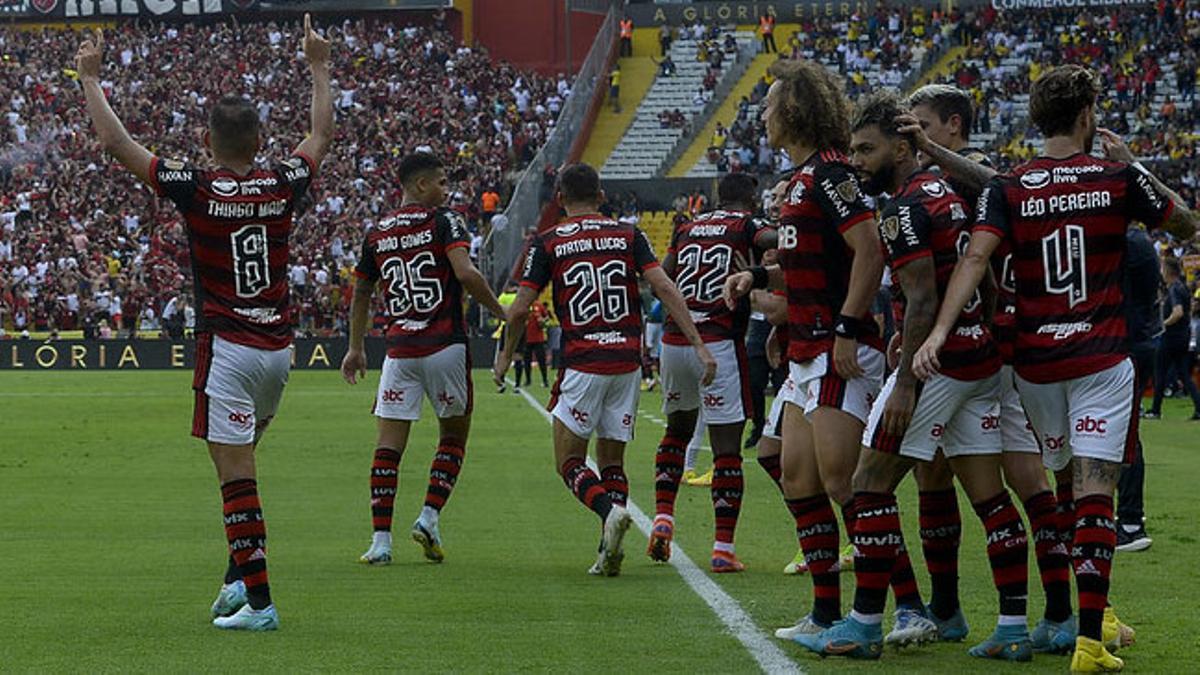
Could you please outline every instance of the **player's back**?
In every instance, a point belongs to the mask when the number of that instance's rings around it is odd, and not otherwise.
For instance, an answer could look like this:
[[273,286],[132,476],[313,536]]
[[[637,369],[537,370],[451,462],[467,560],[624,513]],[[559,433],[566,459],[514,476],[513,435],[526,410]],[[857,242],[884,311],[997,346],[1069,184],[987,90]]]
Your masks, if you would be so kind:
[[449,210],[410,204],[385,217],[366,236],[357,273],[371,281],[382,280],[384,308],[389,318],[387,333],[388,355],[394,358],[413,358],[429,355],[451,344],[465,344],[467,340],[462,309],[462,288],[447,258],[447,252],[453,248],[469,246],[469,236],[461,217]]
[[[881,237],[890,266],[895,270],[916,259],[929,255],[934,263],[937,298],[943,298],[960,255],[964,253],[970,237],[966,229],[970,217],[967,202],[952,190],[946,181],[934,173],[922,171],[915,174],[908,179],[882,212],[880,224]],[[962,311],[942,350],[942,372],[957,379],[973,380],[988,376],[1001,366],[992,336],[982,320],[982,304],[977,294]],[[893,271],[893,305],[897,326],[903,321],[908,306],[897,276]]]
[[299,198],[306,192],[315,168],[309,158],[298,155],[269,169],[254,169],[243,176],[225,168],[201,169],[172,160],[154,159],[151,168],[152,184],[158,193],[171,199],[183,213],[189,237],[194,277],[199,332],[212,332],[236,343],[266,349],[281,349],[291,343],[291,328],[287,268],[293,216]]
[[1122,282],[1127,227],[1133,219],[1156,225],[1169,213],[1170,204],[1158,194],[1143,174],[1127,164],[1098,159],[1081,153],[1062,159],[1040,157],[1016,169],[1011,175],[995,178],[982,193],[977,207],[979,227],[1007,238],[1012,248],[1012,280],[1016,295],[1016,368],[1023,378],[1036,382],[1061,381],[1097,372],[1120,362],[1127,354]]
[[641,342],[641,310],[637,275],[658,264],[644,234],[638,228],[598,215],[572,217],[537,236],[527,259],[524,283],[529,284],[531,279],[553,282],[555,310],[561,324],[565,367],[580,371],[603,374],[627,373],[640,368]]
[[[707,342],[743,338],[748,325],[750,309],[748,298],[743,299],[734,311],[728,308],[722,297],[725,280],[736,267],[739,260],[745,265],[755,260],[755,237],[767,226],[748,211],[719,209],[700,214],[696,218],[676,225],[668,253],[675,254],[675,282],[685,300],[702,338]],[[681,346],[689,344],[676,323],[668,316],[663,337],[664,343]]]

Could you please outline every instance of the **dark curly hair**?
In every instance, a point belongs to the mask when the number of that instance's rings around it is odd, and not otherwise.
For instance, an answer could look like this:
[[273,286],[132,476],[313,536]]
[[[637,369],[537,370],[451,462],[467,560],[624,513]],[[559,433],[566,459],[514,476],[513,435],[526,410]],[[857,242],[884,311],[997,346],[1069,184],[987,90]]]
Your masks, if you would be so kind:
[[1029,103],[1030,119],[1046,138],[1070,134],[1081,111],[1095,104],[1101,89],[1100,79],[1093,70],[1074,64],[1055,67],[1047,71],[1032,85]]
[[855,107],[850,124],[851,131],[857,131],[868,126],[876,125],[885,136],[892,138],[899,136],[896,130],[895,118],[910,111],[904,101],[896,91],[889,89],[880,89],[859,99]]
[[849,145],[849,103],[843,91],[841,82],[825,68],[816,62],[805,60],[780,59],[770,66],[768,73],[780,82],[780,112],[785,133],[791,140],[801,142],[818,150],[833,149],[845,152]]

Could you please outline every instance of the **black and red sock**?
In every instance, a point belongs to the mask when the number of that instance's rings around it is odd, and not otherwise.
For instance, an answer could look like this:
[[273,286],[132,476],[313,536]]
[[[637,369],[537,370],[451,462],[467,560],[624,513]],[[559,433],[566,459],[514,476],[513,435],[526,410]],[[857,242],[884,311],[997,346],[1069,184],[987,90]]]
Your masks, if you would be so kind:
[[373,530],[377,532],[390,532],[392,524],[393,508],[398,486],[399,463],[402,455],[393,449],[385,448],[376,448],[370,476],[370,503],[372,515]]
[[916,580],[914,570],[909,556],[906,547],[902,545],[896,560],[890,583],[895,599],[897,608],[905,608],[923,611],[924,607]]
[[431,465],[429,481],[424,505],[440,512],[449,498],[453,490],[462,467],[465,454],[465,447],[458,442],[444,440],[440,442]]
[[958,591],[958,564],[962,530],[960,513],[956,491],[952,488],[948,490],[925,491],[919,492],[919,519],[921,542],[927,568],[931,578],[932,589],[930,603],[931,610],[938,619],[945,620],[953,616],[960,606]]
[[604,488],[608,494],[612,503],[623,507],[627,506],[629,488],[627,476],[621,464],[613,464],[601,469],[600,477]]
[[764,455],[760,454],[757,458],[758,463],[768,475],[782,493],[783,488],[782,483],[782,471],[780,454],[770,455]]
[[256,479],[238,479],[221,485],[225,527],[230,553],[244,581],[250,606],[254,609],[263,609],[271,604],[266,558],[266,528],[258,494]]
[[1111,567],[1116,543],[1116,529],[1112,496],[1091,494],[1080,498],[1076,503],[1076,524],[1072,553],[1074,570],[1079,597],[1079,635],[1101,641],[1104,608],[1107,606]]
[[743,463],[740,453],[730,455],[715,455],[714,462],[713,476],[710,493],[714,509],[715,535],[714,541],[719,544],[733,545],[736,527],[739,516],[744,487]]
[[809,498],[784,500],[794,518],[797,536],[813,581],[813,600],[812,619],[823,625],[830,625],[841,618],[840,589],[839,574],[833,570],[838,558],[839,536],[836,518],[828,497],[823,493]]
[[993,497],[973,506],[983,525],[987,538],[987,552],[995,586],[999,594],[1001,616],[1025,617],[1027,610],[1028,582],[1028,544],[1023,522],[1006,489]]
[[856,591],[854,601],[854,611],[860,615],[870,617],[881,616],[886,605],[887,592],[898,559],[904,546],[896,497],[892,494],[859,492],[854,497],[855,527],[854,534]]
[[1055,496],[1047,490],[1030,497],[1024,504],[1034,543],[1036,559],[1046,600],[1045,617],[1048,621],[1061,622],[1070,617],[1072,612],[1070,576],[1071,562],[1068,548],[1059,540]]
[[1059,482],[1056,486],[1056,519],[1058,527],[1059,540],[1069,549],[1073,546],[1075,522],[1075,507],[1072,482],[1069,477],[1066,482]]
[[655,459],[655,469],[656,515],[662,515],[673,516],[676,498],[683,471],[686,451],[687,441],[667,433],[662,439],[657,451]]
[[563,462],[561,474],[566,485],[581,503],[598,515],[602,521],[606,519],[613,506],[612,502],[598,477],[587,465],[583,458],[575,457],[569,457]]

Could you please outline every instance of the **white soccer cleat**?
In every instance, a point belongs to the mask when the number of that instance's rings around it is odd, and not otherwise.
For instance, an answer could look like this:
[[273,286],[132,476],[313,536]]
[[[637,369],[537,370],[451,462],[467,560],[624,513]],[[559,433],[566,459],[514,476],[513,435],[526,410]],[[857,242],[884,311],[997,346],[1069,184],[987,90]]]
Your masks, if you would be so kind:
[[392,562],[391,545],[378,540],[374,540],[367,552],[361,555],[358,561],[362,564],[373,565],[388,565]]
[[223,584],[216,599],[212,605],[211,610],[213,618],[231,616],[247,603],[246,587],[243,581],[239,579],[233,583]]
[[245,604],[235,613],[227,617],[218,617],[213,620],[213,625],[223,630],[264,631],[271,631],[279,629],[279,619],[273,604],[259,610],[252,609],[249,604]]
[[437,520],[424,520],[419,518],[413,525],[410,533],[412,540],[420,545],[423,550],[424,557],[431,562],[439,563],[444,561],[444,556]]
[[774,633],[775,637],[782,640],[794,641],[796,636],[806,634],[818,634],[830,626],[824,626],[814,621],[811,615],[806,615],[798,620],[794,625],[778,629]]
[[940,638],[937,625],[920,610],[905,608],[895,610],[895,623],[892,629],[884,639],[884,644],[897,648],[935,642]]
[[605,576],[619,576],[623,556],[622,542],[625,535],[632,522],[632,518],[626,509],[620,506],[614,505],[604,523],[603,536],[600,557],[597,562],[601,573]]

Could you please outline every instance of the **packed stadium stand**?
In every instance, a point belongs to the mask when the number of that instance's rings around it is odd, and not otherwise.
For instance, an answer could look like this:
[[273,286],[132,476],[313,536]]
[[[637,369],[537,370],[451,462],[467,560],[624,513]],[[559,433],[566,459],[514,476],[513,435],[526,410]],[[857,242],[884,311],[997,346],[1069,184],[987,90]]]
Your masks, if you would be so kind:
[[[571,89],[566,77],[546,77],[491,60],[484,50],[465,47],[443,26],[420,27],[390,21],[346,22],[328,29],[341,43],[334,54],[337,137],[293,235],[291,278],[299,331],[340,332],[347,310],[350,275],[364,231],[383,212],[398,205],[394,159],[421,147],[440,155],[452,168],[452,204],[477,221],[480,197],[486,190],[503,190],[513,173],[533,159]],[[72,65],[79,38],[73,31],[4,29],[0,34],[5,66],[0,72],[0,98],[7,123],[0,125],[0,188],[0,327],[6,331],[90,328],[98,332],[142,329],[154,335],[188,295],[190,269],[186,239],[177,212],[117,167],[106,164],[83,112]],[[200,162],[208,103],[226,92],[239,92],[258,102],[265,131],[264,158],[282,158],[302,139],[307,128],[310,84],[297,52],[296,23],[227,23],[206,24],[122,23],[106,37],[113,66],[103,86],[133,135],[158,155]]]

